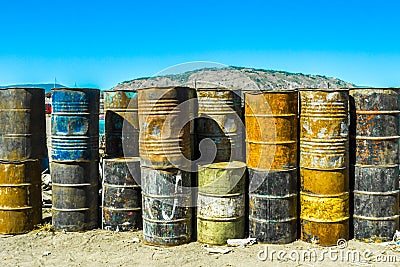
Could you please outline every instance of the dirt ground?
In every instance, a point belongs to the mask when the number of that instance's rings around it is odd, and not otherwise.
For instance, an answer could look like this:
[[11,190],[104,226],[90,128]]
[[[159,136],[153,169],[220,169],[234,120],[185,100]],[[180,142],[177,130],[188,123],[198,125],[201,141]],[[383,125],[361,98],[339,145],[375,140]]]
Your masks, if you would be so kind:
[[256,244],[242,248],[238,247],[207,247],[214,249],[221,250],[220,253],[209,252],[206,245],[196,242],[174,247],[155,247],[142,244],[142,232],[113,232],[102,230],[96,230],[84,232],[55,232],[46,227],[42,227],[41,230],[35,230],[29,233],[21,235],[0,235],[0,266],[219,266],[336,266],[400,266],[400,245],[388,243],[382,244],[368,244],[352,240],[348,242],[346,248],[335,247],[327,248],[299,241],[286,245],[268,245]]

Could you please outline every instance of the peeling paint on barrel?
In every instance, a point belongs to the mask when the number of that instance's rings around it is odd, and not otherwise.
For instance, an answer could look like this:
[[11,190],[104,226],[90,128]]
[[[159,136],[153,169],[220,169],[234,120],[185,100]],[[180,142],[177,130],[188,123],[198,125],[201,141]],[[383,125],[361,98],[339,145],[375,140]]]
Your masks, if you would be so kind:
[[350,205],[349,200],[349,130],[348,111],[349,91],[345,89],[300,89],[301,100],[300,123],[300,175],[301,179],[300,208],[301,239],[308,242],[314,242],[325,246],[336,245],[337,239],[349,239],[349,209]]
[[245,183],[246,177],[245,173],[246,165],[242,162],[234,161],[232,162],[223,162],[205,165],[199,165],[198,177],[199,189],[197,204],[197,237],[198,241],[203,243],[221,245],[226,244],[227,239],[240,238],[244,238],[245,226]]
[[6,161],[17,161],[31,159],[41,159],[46,157],[46,151],[45,116],[44,89],[30,88],[7,88],[5,89],[0,89],[0,121],[4,122],[0,128],[0,159]]
[[20,234],[32,230],[35,225],[41,223],[42,215],[41,186],[41,160],[26,160],[28,161],[12,162],[0,162],[0,234]]
[[364,88],[351,90],[353,110],[352,119],[354,125],[352,135],[352,139],[356,147],[354,165],[355,182],[354,189],[354,210],[353,221],[355,238],[368,242],[379,242],[392,240],[393,235],[399,227],[399,112],[399,95],[397,89]]
[[139,144],[139,130],[138,107],[138,94],[136,90],[117,90],[113,91],[104,91],[105,130],[105,154],[112,157],[136,157],[140,154],[138,150]]
[[52,90],[52,143],[52,160],[59,161],[82,161],[99,160],[98,150],[99,146],[99,105],[100,91],[96,89],[76,88],[57,88]]
[[192,199],[190,187],[192,182],[191,179],[191,173],[176,169],[170,169],[158,170],[142,166],[141,169],[142,193],[142,203],[143,233],[144,243],[151,245],[173,246],[190,242],[192,231]]
[[57,162],[53,161],[51,164],[52,188],[52,223],[56,230],[77,231],[89,230],[96,228],[98,224],[98,172],[98,161],[84,162]]
[[102,228],[107,230],[120,231],[127,231],[139,229],[141,228],[142,213],[141,204],[142,200],[140,186],[140,158],[114,158],[112,159],[103,159],[103,179],[102,202]]
[[198,88],[197,90],[198,106],[198,118],[196,121],[196,131],[198,142],[206,138],[208,138],[212,140],[216,146],[216,150],[217,150],[214,162],[243,161],[243,144],[244,140],[243,135],[242,119],[240,90],[236,90],[224,88]]

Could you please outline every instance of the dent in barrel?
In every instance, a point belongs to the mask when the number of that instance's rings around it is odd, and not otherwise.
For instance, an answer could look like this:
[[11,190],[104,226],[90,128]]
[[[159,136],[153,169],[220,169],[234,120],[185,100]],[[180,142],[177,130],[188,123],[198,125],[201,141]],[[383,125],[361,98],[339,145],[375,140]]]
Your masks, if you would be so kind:
[[141,227],[141,212],[142,214],[141,205],[140,172],[140,158],[116,158],[114,159],[104,159],[103,165],[102,220],[102,228],[107,230],[120,231],[128,231],[142,228]]

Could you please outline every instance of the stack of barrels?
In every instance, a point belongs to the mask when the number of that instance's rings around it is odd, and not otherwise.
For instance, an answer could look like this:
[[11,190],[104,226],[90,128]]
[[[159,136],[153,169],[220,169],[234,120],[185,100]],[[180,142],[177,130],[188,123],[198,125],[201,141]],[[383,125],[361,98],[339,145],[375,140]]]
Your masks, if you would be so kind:
[[141,161],[142,208],[144,244],[171,246],[189,242],[192,234],[192,197],[191,192],[192,180],[191,176],[193,152],[192,146],[193,142],[192,138],[194,129],[193,121],[195,90],[185,87],[166,87],[162,88],[147,88],[138,90],[138,104],[140,129],[139,150]]
[[0,120],[3,124],[0,128],[0,234],[17,234],[26,232],[32,230],[35,225],[40,223],[42,218],[41,185],[41,160],[46,156],[45,135],[45,114],[44,93],[44,89],[12,88],[0,89]]
[[[238,238],[243,238],[245,234],[245,198],[246,166],[243,160],[243,139],[244,129],[242,121],[240,90],[234,90],[222,88],[204,88],[197,89],[198,105],[198,117],[196,121],[196,127],[197,141],[200,145],[201,156],[198,165],[197,225],[197,238],[199,242],[221,245],[226,243],[227,239]],[[202,141],[207,139],[212,142],[207,148],[202,147]]]
[[355,153],[352,159],[354,174],[354,213],[353,217],[354,235],[356,239],[367,241],[388,241],[392,240],[393,235],[399,227],[399,109],[398,90],[394,89],[351,89],[352,119],[352,137]]
[[140,162],[138,149],[139,133],[137,91],[133,90],[117,90],[113,91],[104,91],[105,129],[105,152],[106,156],[103,160],[102,187],[102,228],[115,231],[127,231],[141,228],[141,200],[140,177]]
[[249,93],[245,94],[246,149],[247,155],[247,163],[249,174],[249,232],[251,237],[256,237],[259,242],[266,243],[288,243],[294,241],[297,236],[297,183],[297,155],[298,139],[297,135],[298,113],[298,92],[293,90],[280,90],[278,91],[270,91]]
[[301,211],[300,215],[301,229],[301,240],[327,246],[336,244],[338,239],[349,239],[349,153],[348,149],[349,141],[349,132],[348,111],[349,91],[345,89],[305,89],[300,91],[301,103],[300,128],[300,172],[301,188],[300,197]]
[[72,89],[66,88],[57,88],[52,90],[52,105],[53,109],[52,116],[52,161],[51,166],[53,211],[52,218],[53,225],[57,230],[76,231],[88,230],[96,228],[98,224],[98,191],[99,161],[99,104],[100,92],[96,89],[76,88]]

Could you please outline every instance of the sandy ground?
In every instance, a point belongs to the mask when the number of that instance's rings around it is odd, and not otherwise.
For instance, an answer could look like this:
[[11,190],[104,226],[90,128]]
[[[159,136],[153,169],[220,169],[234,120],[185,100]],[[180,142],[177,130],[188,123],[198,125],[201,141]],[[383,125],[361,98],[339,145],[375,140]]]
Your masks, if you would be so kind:
[[96,230],[79,233],[67,232],[55,232],[45,227],[40,230],[35,230],[26,234],[13,236],[9,235],[0,235],[0,266],[219,266],[335,266],[400,266],[400,245],[390,244],[368,244],[352,240],[347,243],[347,247],[343,249],[336,247],[327,248],[299,241],[286,245],[269,245],[255,244],[244,248],[223,246],[214,248],[225,250],[226,254],[218,253],[211,253],[206,250],[206,245],[196,242],[175,247],[155,247],[142,244],[142,232],[113,232],[102,230]]

